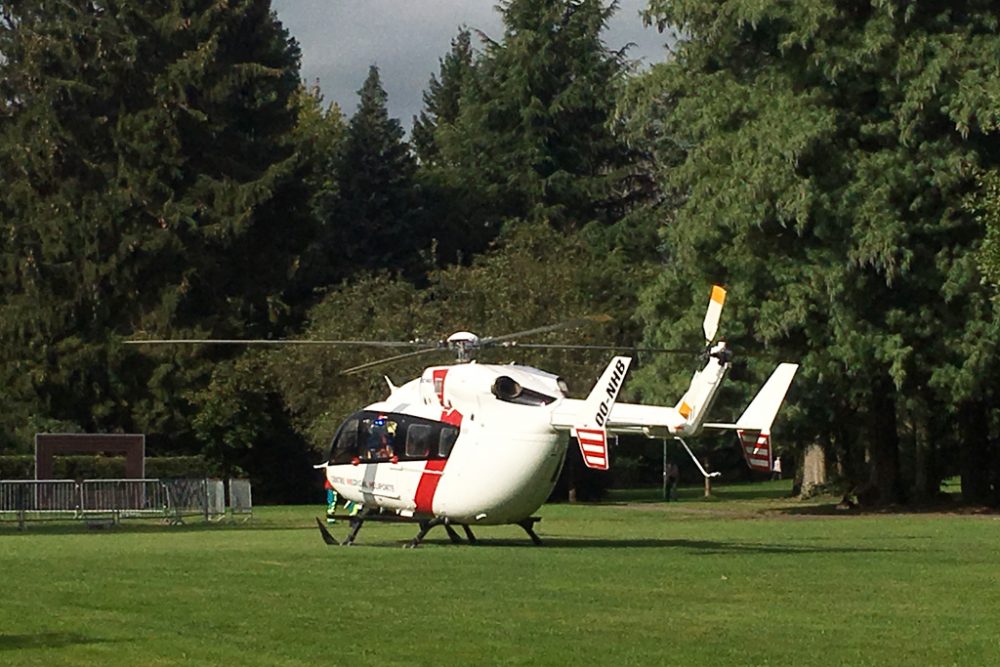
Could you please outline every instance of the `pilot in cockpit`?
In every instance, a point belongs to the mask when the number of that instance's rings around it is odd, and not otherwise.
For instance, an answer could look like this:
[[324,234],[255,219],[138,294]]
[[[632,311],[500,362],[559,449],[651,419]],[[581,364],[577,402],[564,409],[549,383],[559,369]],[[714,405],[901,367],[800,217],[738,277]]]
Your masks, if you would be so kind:
[[391,458],[394,454],[394,440],[396,428],[396,422],[387,419],[381,415],[372,422],[367,442],[367,453],[369,459],[386,459]]

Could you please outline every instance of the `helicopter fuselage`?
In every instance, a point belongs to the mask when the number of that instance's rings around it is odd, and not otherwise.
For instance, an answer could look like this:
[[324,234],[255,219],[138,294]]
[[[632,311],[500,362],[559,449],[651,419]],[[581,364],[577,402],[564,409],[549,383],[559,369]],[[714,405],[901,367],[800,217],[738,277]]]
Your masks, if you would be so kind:
[[552,491],[567,453],[568,434],[552,425],[551,414],[565,398],[565,385],[555,376],[528,366],[467,364],[427,368],[421,377],[393,390],[386,400],[371,404],[348,419],[335,435],[325,473],[331,485],[344,498],[408,517],[435,517],[461,524],[493,525],[522,520],[541,506]]

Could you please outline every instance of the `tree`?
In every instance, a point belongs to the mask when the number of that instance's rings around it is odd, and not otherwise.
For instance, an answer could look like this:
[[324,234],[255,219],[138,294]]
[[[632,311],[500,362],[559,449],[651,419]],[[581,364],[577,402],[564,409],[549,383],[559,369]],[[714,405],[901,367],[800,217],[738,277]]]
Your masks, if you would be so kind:
[[56,3],[28,0],[3,5],[0,21],[0,169],[5,181],[0,216],[3,231],[0,310],[0,376],[3,380],[3,428],[8,438],[34,415],[89,431],[148,431],[152,450],[196,447],[190,421],[199,409],[192,396],[208,377],[210,360],[186,350],[147,356],[118,342],[138,332],[159,335],[190,331],[212,335],[268,335],[279,328],[288,310],[283,294],[312,229],[298,202],[303,201],[298,158],[290,132],[297,120],[292,98],[298,86],[298,48],[271,12],[268,0],[235,0],[222,12],[209,0],[157,5],[112,2]]
[[338,172],[339,204],[337,210],[338,234],[336,248],[343,270],[338,278],[346,278],[355,272],[389,269],[417,276],[427,263],[421,253],[427,251],[428,237],[424,229],[414,185],[415,162],[403,137],[403,130],[398,120],[389,117],[386,106],[387,96],[381,84],[378,68],[373,65],[359,92],[359,107],[349,122]]
[[324,106],[322,96],[317,86],[308,90],[301,88],[297,97],[298,122],[293,135],[300,156],[303,186],[308,198],[307,208],[314,220],[316,232],[303,255],[301,264],[297,272],[297,297],[295,301],[300,318],[317,301],[316,292],[342,279],[346,267],[342,266],[338,245],[339,237],[345,224],[339,217],[340,195],[338,179],[341,159],[347,132],[346,122],[339,106],[334,103]]
[[[864,500],[886,503],[935,490],[940,477],[953,471],[947,458],[958,453],[970,500],[986,501],[998,488],[988,479],[998,464],[989,439],[996,434],[996,321],[974,265],[983,230],[960,206],[973,184],[971,165],[991,168],[995,160],[995,116],[989,98],[997,83],[991,63],[1000,47],[994,13],[981,2],[912,4],[885,2],[847,6],[730,0],[707,6],[699,2],[652,0],[647,18],[684,35],[673,61],[656,67],[643,80],[638,107],[644,129],[655,134],[663,152],[679,146],[684,154],[678,166],[654,175],[680,201],[675,217],[663,232],[672,259],[669,268],[646,293],[643,313],[652,342],[671,343],[677,332],[695,327],[701,291],[711,281],[725,281],[733,298],[724,323],[729,339],[746,347],[764,347],[803,364],[792,397],[802,407],[785,432],[802,442],[819,441],[830,445]],[[686,312],[680,322],[669,323],[664,313]],[[652,395],[658,391],[648,375],[644,387]]]
[[432,75],[427,88],[423,94],[424,108],[414,121],[411,133],[412,142],[419,164],[416,177],[432,243],[434,268],[457,262],[467,262],[475,254],[483,251],[496,235],[496,226],[483,220],[483,195],[465,168],[441,154],[441,145],[453,133],[462,108],[462,98],[474,81],[476,65],[471,44],[471,33],[463,27],[452,41],[450,51],[441,59],[438,76]]
[[985,277],[996,289],[1000,289],[1000,173],[994,170],[980,175],[978,184],[979,188],[969,200],[968,207],[973,214],[977,216],[986,229],[986,236],[983,245],[980,262],[982,271]]
[[559,229],[579,229],[591,221],[610,222],[619,216],[617,188],[625,152],[610,130],[617,88],[628,69],[622,53],[608,50],[600,36],[616,5],[603,6],[599,1],[506,0],[499,5],[505,28],[502,41],[487,40],[484,54],[477,62],[474,75],[461,100],[458,118],[449,132],[437,134],[442,159],[463,175],[481,201],[478,220],[496,230],[504,219],[547,220]]
[[432,76],[423,95],[424,108],[418,116],[414,117],[411,133],[411,138],[415,153],[421,165],[432,165],[439,159],[440,149],[435,136],[438,130],[453,126],[459,116],[463,91],[470,82],[473,75],[474,65],[470,31],[463,26],[451,43],[451,50],[440,60],[439,73]]

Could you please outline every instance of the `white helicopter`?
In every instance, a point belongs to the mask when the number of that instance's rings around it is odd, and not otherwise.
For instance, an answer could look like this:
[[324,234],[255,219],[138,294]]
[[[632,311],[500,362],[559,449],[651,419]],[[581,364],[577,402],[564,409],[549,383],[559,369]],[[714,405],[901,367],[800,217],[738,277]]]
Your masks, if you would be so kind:
[[[532,528],[539,517],[532,516],[551,494],[566,458],[570,435],[577,441],[585,466],[600,470],[609,470],[608,434],[642,434],[651,438],[676,438],[691,453],[683,439],[707,429],[736,429],[748,464],[754,469],[771,471],[770,428],[798,367],[785,362],[779,365],[736,423],[706,423],[705,418],[731,365],[731,352],[723,341],[713,344],[726,293],[721,287],[714,286],[703,326],[708,350],[705,365],[693,375],[689,388],[674,407],[616,402],[632,359],[626,356],[614,356],[585,400],[568,398],[566,383],[556,375],[525,365],[478,364],[470,357],[477,348],[496,345],[526,347],[595,347],[521,344],[510,341],[512,337],[554,329],[564,324],[487,340],[465,331],[454,334],[446,341],[464,363],[427,367],[421,376],[397,387],[387,379],[390,395],[350,416],[336,431],[327,460],[319,465],[334,491],[365,509],[351,520],[351,532],[343,544],[352,544],[365,520],[410,520],[420,523],[420,530],[409,546],[418,546],[430,529],[443,524],[453,542],[462,541],[452,526],[462,526],[470,543],[477,541],[470,527],[506,524],[520,525],[536,545],[541,541]],[[338,544],[318,518],[317,523],[327,544]],[[380,360],[344,371],[355,372],[389,361]],[[421,349],[389,360],[423,353]]]
[[[568,398],[566,383],[557,376],[530,366],[475,363],[473,356],[478,349],[495,346],[533,348],[614,349],[604,346],[516,343],[515,338],[579,325],[588,320],[580,320],[484,339],[464,330],[439,343],[376,341],[170,340],[134,340],[132,344],[255,344],[360,345],[417,348],[409,352],[346,369],[343,373],[354,373],[389,362],[443,349],[456,351],[460,363],[426,368],[421,376],[397,387],[387,378],[389,396],[353,414],[336,430],[326,460],[319,464],[332,488],[343,498],[364,508],[350,520],[350,534],[341,544],[317,517],[317,524],[327,545],[351,545],[366,520],[415,521],[421,528],[408,546],[417,547],[432,528],[442,524],[453,542],[461,541],[453,526],[462,526],[470,543],[476,542],[472,526],[519,524],[535,544],[542,543],[532,527],[540,519],[532,515],[551,494],[566,459],[570,436],[577,441],[586,467],[609,470],[608,435],[642,434],[650,438],[674,438],[684,446],[703,475],[716,477],[702,468],[683,439],[707,429],[729,429],[737,431],[748,466],[768,473],[771,469],[770,428],[798,367],[795,363],[780,363],[736,423],[708,423],[704,420],[731,365],[732,353],[722,340],[713,345],[726,295],[725,289],[714,285],[703,325],[707,351],[704,366],[694,374],[687,390],[674,407],[616,402],[632,360],[629,356],[614,356],[585,400]],[[637,347],[636,351],[668,351]]]

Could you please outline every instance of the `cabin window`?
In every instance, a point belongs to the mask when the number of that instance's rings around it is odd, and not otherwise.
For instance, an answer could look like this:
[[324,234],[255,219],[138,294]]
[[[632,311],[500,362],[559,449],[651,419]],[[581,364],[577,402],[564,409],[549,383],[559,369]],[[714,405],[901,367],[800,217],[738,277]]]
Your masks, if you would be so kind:
[[426,458],[430,456],[432,445],[434,441],[434,427],[428,424],[411,424],[407,431],[407,437],[405,449],[405,453],[407,457],[420,458]]
[[449,457],[459,433],[458,429],[450,426],[445,426],[440,433],[438,447],[438,456],[442,458]]
[[393,418],[383,415],[376,415],[362,419],[360,432],[363,437],[364,446],[361,452],[361,459],[367,461],[387,460],[397,455],[397,447],[396,436],[399,426],[398,422]]
[[333,464],[350,462],[357,454],[357,444],[359,420],[353,417],[342,425],[335,436],[331,444],[331,452],[328,458],[329,462]]
[[341,425],[331,443],[328,460],[330,465],[390,461],[448,458],[459,434],[459,428],[434,420],[424,419],[401,414],[362,411],[349,418]]

